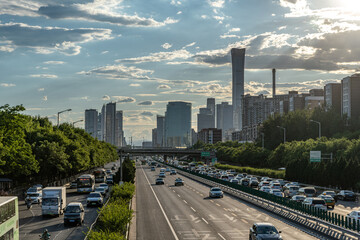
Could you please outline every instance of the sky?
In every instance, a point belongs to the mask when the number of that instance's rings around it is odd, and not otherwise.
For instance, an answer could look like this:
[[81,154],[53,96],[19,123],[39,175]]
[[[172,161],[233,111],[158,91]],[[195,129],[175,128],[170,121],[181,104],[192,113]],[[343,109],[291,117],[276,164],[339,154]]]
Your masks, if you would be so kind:
[[[192,125],[196,131],[198,109],[206,105],[206,98],[215,96],[217,104],[223,101],[231,102],[231,69],[229,52],[231,48],[246,48],[245,67],[245,93],[253,95],[271,95],[271,68],[277,68],[277,94],[286,93],[290,90],[305,92],[313,88],[322,88],[326,83],[338,81],[357,72],[360,64],[360,0],[151,0],[0,0],[0,106],[5,104],[16,105],[23,104],[28,115],[47,117],[56,124],[56,113],[71,107],[72,111],[61,114],[61,122],[72,122],[84,119],[84,109],[101,109],[102,105],[111,101],[117,101],[117,110],[124,110],[124,129],[127,142],[131,135],[135,144],[140,143],[143,139],[151,141],[151,129],[156,127],[156,114],[164,115],[168,101],[186,101],[192,103]],[[83,128],[84,124],[80,122],[75,126]]]

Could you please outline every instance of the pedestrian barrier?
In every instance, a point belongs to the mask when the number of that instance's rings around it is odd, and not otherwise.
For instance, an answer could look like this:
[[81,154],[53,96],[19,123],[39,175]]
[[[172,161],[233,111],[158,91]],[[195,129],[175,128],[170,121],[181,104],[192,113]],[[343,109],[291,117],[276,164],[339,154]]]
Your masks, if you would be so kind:
[[299,223],[333,239],[360,239],[360,222],[354,219],[335,213],[331,212],[293,201],[287,198],[281,197],[251,188],[219,179],[176,167],[172,165],[166,164],[178,170],[182,174],[191,178],[194,180],[204,183],[210,186],[219,186],[226,192],[237,197],[278,214],[295,222]]

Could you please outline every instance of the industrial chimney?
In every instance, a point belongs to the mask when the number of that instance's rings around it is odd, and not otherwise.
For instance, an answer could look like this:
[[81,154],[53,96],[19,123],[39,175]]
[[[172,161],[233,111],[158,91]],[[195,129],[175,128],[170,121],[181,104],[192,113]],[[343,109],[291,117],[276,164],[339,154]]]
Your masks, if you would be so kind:
[[272,80],[273,94],[273,98],[275,98],[276,92],[276,70],[274,67],[272,70]]

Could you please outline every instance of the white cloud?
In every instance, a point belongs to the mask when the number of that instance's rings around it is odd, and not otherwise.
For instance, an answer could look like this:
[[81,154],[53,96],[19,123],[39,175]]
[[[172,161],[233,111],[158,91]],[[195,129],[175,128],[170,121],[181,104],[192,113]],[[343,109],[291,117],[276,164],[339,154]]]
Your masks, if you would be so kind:
[[102,51],[101,54],[105,54],[109,53],[109,51]]
[[178,15],[182,14],[182,11],[178,11],[177,14]]
[[181,49],[183,49],[194,46],[196,43],[197,42],[193,42],[191,43],[186,45]]
[[176,6],[178,6],[182,4],[182,2],[181,1],[171,0],[170,4]]
[[160,85],[156,88],[159,89],[171,89],[171,87],[167,85]]
[[187,59],[191,57],[192,55],[191,53],[184,49],[180,49],[182,50],[177,50],[170,52],[163,52],[151,53],[150,55],[141,57],[132,58],[128,58],[116,60],[116,62],[133,63],[155,62],[170,61],[179,58],[183,59]]
[[236,35],[230,34],[232,35],[223,34],[225,35],[221,35],[220,38],[224,39],[229,38],[239,38],[241,37]]
[[17,85],[10,83],[0,83],[0,86],[3,87],[14,87]]
[[233,28],[228,31],[230,32],[240,32],[241,29],[239,28]]
[[138,96],[146,97],[157,96],[157,94],[135,94]]
[[58,78],[58,77],[57,75],[49,74],[34,74],[30,75],[30,77],[37,78],[50,78],[48,79]]
[[203,19],[207,19],[210,18],[206,15],[201,15],[201,18]]
[[225,0],[208,0],[208,4],[212,7],[217,8],[223,8],[225,3]]
[[45,88],[39,88],[38,91],[41,92],[45,91]]
[[131,103],[136,102],[136,99],[131,97],[121,96],[112,96],[111,99],[112,99],[118,103]]
[[172,44],[166,43],[165,43],[162,45],[160,46],[164,48],[164,49],[168,49],[172,47]]
[[146,70],[138,68],[134,66],[129,66],[129,67],[122,65],[108,65],[110,66],[98,67],[86,72],[86,71],[79,72],[78,74],[88,75],[92,75],[92,74],[105,77],[111,79],[138,79],[143,80],[150,79],[150,77],[146,74],[151,74],[154,72],[151,70]]
[[63,61],[47,61],[45,62],[44,63],[44,64],[55,65],[61,65],[66,63]]
[[109,95],[104,95],[102,98],[102,100],[109,101],[111,99]]
[[42,100],[45,101],[49,100],[48,99],[48,97],[47,96],[43,96]]
[[140,87],[141,85],[137,83],[135,84],[131,84],[128,86],[133,87]]

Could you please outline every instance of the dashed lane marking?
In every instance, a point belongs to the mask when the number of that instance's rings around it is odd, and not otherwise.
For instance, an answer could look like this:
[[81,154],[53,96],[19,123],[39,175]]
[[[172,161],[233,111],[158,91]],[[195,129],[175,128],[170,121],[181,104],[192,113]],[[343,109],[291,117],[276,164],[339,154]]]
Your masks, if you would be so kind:
[[188,204],[186,200],[183,200],[185,204]]
[[250,223],[244,219],[242,219],[240,220],[247,224]]
[[218,235],[222,238],[220,239],[226,240],[219,232]]
[[206,221],[208,220],[205,220],[203,217],[202,219],[206,224],[210,224]]
[[215,204],[220,207],[221,205],[217,203]]
[[178,194],[177,195],[180,199],[181,196]]
[[193,207],[190,207],[195,213],[196,211]]
[[237,215],[233,213],[230,213],[234,216],[237,217]]

